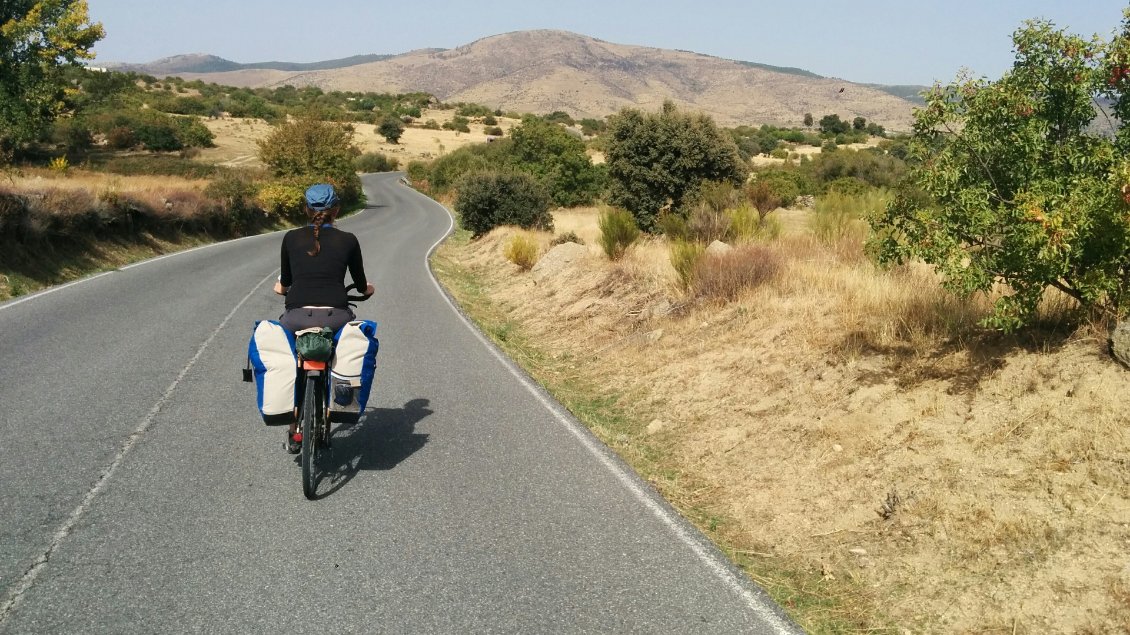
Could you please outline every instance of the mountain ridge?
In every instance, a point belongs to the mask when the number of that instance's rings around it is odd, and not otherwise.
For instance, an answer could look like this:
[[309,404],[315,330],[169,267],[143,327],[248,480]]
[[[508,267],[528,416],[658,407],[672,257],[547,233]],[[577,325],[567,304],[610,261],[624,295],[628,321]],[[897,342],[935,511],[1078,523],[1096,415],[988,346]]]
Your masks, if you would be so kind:
[[205,73],[260,69],[269,70],[294,71],[329,70],[389,59],[396,56],[391,54],[362,54],[342,58],[305,63],[276,61],[245,63],[236,62],[215,55],[202,53],[175,55],[144,63],[129,63],[111,62],[104,65],[105,68],[118,71],[131,71],[154,75],[172,75],[182,73]]
[[427,92],[446,102],[474,102],[509,111],[545,113],[561,110],[577,117],[602,117],[628,107],[655,109],[668,99],[681,107],[706,112],[724,125],[800,125],[806,112],[818,117],[835,112],[848,120],[860,116],[895,130],[908,130],[913,102],[871,86],[823,76],[800,69],[729,60],[694,52],[618,44],[561,30],[542,29],[487,36],[451,49],[424,49],[331,68],[313,68],[310,64],[296,70],[269,68],[262,64],[216,66],[223,70],[164,72],[194,79],[245,87],[314,86],[327,90],[390,92]]

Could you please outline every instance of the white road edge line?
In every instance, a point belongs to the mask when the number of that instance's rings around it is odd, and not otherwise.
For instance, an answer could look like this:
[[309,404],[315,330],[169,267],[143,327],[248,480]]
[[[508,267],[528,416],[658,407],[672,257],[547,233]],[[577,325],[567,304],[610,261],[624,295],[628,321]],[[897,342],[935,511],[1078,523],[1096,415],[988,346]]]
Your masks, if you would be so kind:
[[47,548],[28,569],[12,589],[0,607],[0,627],[2,625],[48,563],[61,544],[71,533],[79,521],[90,508],[96,496],[104,489],[107,482],[123,462],[125,458],[151,426],[154,420],[180,383],[218,335],[227,325],[238,311],[259,289],[265,283],[277,277],[277,271],[273,271],[270,275],[260,281],[242,298],[203,343],[162,395],[152,407],[134,432],[130,435],[109,466],[101,474],[79,504],[55,533]]
[[431,255],[453,230],[455,221],[454,216],[447,208],[430,198],[420,194],[424,198],[443,209],[450,218],[448,230],[425,254],[424,266],[436,289],[463,323],[503,366],[593,455],[639,500],[673,532],[718,578],[743,599],[753,612],[778,633],[791,635],[800,632],[776,612],[766,606],[735,574],[727,563],[722,562],[696,538],[688,532],[679,518],[673,516],[650,495],[640,487],[635,478],[609,457],[604,448],[586,429],[581,428],[554,403],[488,339],[469,320],[458,308],[441,286],[428,265]]

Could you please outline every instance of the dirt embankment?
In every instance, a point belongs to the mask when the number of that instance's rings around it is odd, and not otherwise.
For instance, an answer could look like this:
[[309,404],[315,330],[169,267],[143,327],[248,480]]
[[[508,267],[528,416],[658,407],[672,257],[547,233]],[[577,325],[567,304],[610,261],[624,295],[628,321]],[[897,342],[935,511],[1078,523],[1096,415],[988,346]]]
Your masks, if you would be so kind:
[[[974,343],[934,340],[891,305],[917,303],[934,282],[928,273],[913,270],[884,274],[797,235],[772,245],[786,263],[781,276],[727,304],[694,302],[679,291],[662,241],[636,246],[622,263],[610,263],[597,248],[595,210],[557,213],[557,232],[576,231],[589,245],[567,258],[552,250],[532,272],[523,272],[503,258],[503,247],[514,230],[500,229],[477,241],[448,243],[440,252],[440,270],[470,272],[491,307],[479,316],[520,335],[539,353],[524,360],[550,387],[583,384],[615,403],[623,424],[596,423],[594,429],[773,593],[809,629],[823,633],[875,628],[897,632],[1130,633],[1130,484],[1130,373],[1108,360],[1100,336],[1050,336],[1034,342],[985,338]],[[535,235],[548,252],[550,234]]]

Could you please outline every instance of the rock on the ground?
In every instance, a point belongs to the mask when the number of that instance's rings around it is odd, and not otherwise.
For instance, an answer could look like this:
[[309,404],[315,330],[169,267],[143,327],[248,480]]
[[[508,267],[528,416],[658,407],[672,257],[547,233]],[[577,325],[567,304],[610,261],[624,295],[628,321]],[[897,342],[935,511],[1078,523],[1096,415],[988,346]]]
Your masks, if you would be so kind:
[[531,270],[534,279],[538,281],[556,275],[573,263],[586,257],[588,253],[588,248],[577,243],[567,242],[554,247],[541,257]]
[[1130,321],[1122,321],[1117,324],[1112,334],[1110,342],[1112,355],[1125,366],[1130,367]]
[[733,250],[733,247],[719,240],[715,240],[706,248],[705,253],[709,255],[720,256],[726,255],[728,253]]

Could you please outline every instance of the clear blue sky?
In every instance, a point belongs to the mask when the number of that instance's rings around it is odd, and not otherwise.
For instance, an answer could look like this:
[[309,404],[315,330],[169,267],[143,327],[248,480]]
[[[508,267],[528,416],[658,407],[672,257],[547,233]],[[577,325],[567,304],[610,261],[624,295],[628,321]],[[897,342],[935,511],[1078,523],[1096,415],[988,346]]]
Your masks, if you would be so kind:
[[1126,0],[950,0],[945,2],[910,0],[801,1],[733,0],[688,2],[656,0],[559,0],[543,3],[526,0],[432,1],[332,0],[89,0],[91,18],[104,24],[108,36],[95,47],[100,62],[144,62],[180,53],[210,53],[238,62],[280,61],[309,62],[368,53],[400,53],[427,47],[453,48],[483,37],[512,31],[545,28],[566,30],[617,43],[687,50],[726,58],[802,68],[824,75],[853,81],[892,84],[927,84],[951,81],[963,66],[978,75],[997,78],[1012,62],[1010,35],[1025,19],[1041,17],[1079,34],[1109,36],[1119,27]]

